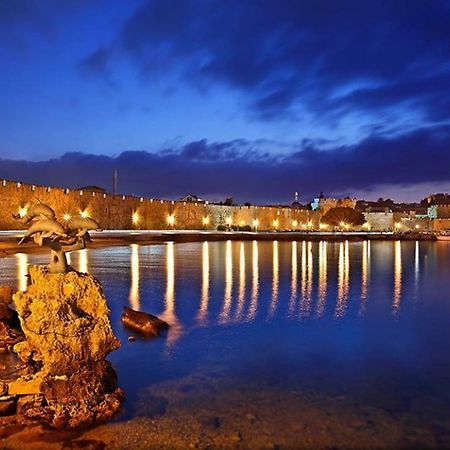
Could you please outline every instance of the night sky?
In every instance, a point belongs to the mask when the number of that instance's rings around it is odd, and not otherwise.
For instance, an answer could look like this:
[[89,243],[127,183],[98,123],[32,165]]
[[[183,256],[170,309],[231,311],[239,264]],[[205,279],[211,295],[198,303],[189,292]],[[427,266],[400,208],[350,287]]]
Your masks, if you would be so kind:
[[450,191],[450,1],[380,0],[203,1],[175,0],[148,1],[128,0],[0,0],[0,177],[28,182],[75,187],[94,184],[110,189],[113,168],[118,168],[120,192],[174,199],[190,192],[216,201],[232,195],[239,202],[291,202],[295,190],[305,202],[321,191],[334,196],[352,195],[374,200],[380,196],[401,200],[419,200],[429,193]]

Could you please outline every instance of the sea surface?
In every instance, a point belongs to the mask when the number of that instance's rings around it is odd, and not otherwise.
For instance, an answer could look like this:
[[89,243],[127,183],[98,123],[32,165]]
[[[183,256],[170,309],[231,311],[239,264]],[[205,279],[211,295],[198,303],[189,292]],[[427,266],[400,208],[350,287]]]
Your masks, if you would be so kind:
[[[102,282],[111,311],[111,322],[123,346],[109,357],[127,396],[123,412],[115,421],[123,421],[139,417],[161,418],[171,414],[198,414],[203,427],[218,428],[227,421],[240,430],[234,439],[244,439],[246,427],[235,420],[252,422],[260,420],[259,430],[269,429],[281,443],[289,433],[299,433],[307,439],[310,428],[316,433],[323,425],[325,434],[362,432],[367,443],[384,441],[391,434],[401,446],[448,446],[450,439],[450,242],[378,241],[344,242],[249,242],[227,241],[114,247],[80,251],[70,254],[71,265],[79,271],[91,273]],[[160,338],[127,340],[133,333],[123,327],[120,318],[124,305],[157,315],[170,323],[170,330]],[[47,262],[46,254],[17,255],[0,259],[0,282],[27,289],[27,265]]]

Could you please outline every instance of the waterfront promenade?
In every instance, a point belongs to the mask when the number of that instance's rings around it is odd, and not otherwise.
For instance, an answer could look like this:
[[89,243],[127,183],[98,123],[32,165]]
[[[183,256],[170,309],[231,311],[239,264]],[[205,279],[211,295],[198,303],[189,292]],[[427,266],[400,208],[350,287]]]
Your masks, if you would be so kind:
[[[371,240],[436,240],[435,234],[429,233],[406,233],[361,231],[337,232],[311,231],[282,231],[276,232],[272,231],[250,232],[222,231],[176,230],[107,230],[98,232],[90,232],[93,242],[91,246],[95,248],[130,244],[131,243],[150,244],[169,241],[174,242],[221,241],[228,240],[249,241],[253,240],[264,241],[335,241],[348,240],[352,241]],[[22,252],[29,253],[39,252],[43,249],[35,245],[32,241],[19,246],[18,242],[25,233],[24,229],[12,231],[0,231],[0,256]]]

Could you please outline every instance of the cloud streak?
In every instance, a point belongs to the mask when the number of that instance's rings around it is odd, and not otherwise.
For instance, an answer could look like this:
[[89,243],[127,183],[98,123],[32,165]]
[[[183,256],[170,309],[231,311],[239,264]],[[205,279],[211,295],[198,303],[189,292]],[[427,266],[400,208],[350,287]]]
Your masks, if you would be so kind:
[[345,193],[359,196],[370,191],[373,198],[379,191],[385,194],[386,186],[400,188],[412,200],[411,195],[425,195],[429,193],[411,189],[413,185],[422,184],[423,188],[449,184],[448,169],[450,165],[450,126],[441,126],[420,129],[394,138],[376,135],[368,138],[356,145],[324,150],[317,143],[305,141],[297,146],[292,152],[276,158],[265,152],[258,151],[258,143],[242,139],[228,142],[209,142],[205,140],[191,142],[179,148],[167,149],[163,152],[127,151],[116,157],[101,156],[78,153],[68,153],[59,158],[39,162],[0,160],[0,177],[34,183],[77,187],[93,184],[110,187],[112,170],[118,167],[120,190],[125,193],[175,199],[191,191],[216,201],[227,196],[233,196],[240,201],[288,203],[294,191],[299,191],[305,200],[322,191],[331,194]]
[[447,1],[426,2],[417,0],[377,1],[346,0],[342,2],[309,0],[297,2],[287,0],[259,2],[175,0],[170,2],[145,1],[128,18],[110,47],[95,50],[83,63],[94,72],[102,74],[106,65],[112,65],[116,59],[125,58],[135,66],[144,78],[150,79],[176,70],[183,79],[200,86],[222,83],[246,95],[247,105],[253,116],[263,120],[290,119],[300,120],[305,111],[318,117],[336,121],[349,111],[360,110],[375,116],[394,110],[399,114],[412,109],[429,121],[449,120],[450,88],[450,48],[447,44],[450,36],[450,7]]

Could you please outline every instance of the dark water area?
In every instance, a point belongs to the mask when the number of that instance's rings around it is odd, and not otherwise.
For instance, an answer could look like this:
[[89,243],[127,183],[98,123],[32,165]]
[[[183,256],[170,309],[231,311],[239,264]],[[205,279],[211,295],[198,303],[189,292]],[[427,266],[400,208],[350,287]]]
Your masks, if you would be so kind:
[[[432,432],[431,446],[447,446],[450,427],[450,243],[444,242],[270,242],[214,242],[116,247],[73,252],[70,263],[78,270],[90,272],[102,282],[111,310],[113,328],[123,346],[109,357],[127,396],[119,421],[140,416],[155,417],[162,415],[183,398],[198,409],[207,408],[214,417],[221,404],[235,396],[245,412],[258,404],[257,414],[263,415],[266,407],[270,413],[267,420],[280,428],[273,405],[281,403],[289,410],[288,400],[299,395],[330,409],[327,415],[338,415],[353,407],[354,416],[365,416],[364,426],[381,418],[410,429],[411,442],[421,442],[417,430]],[[120,317],[124,305],[158,315],[171,325],[168,333],[159,338],[129,342],[130,331],[123,328]],[[0,259],[0,283],[9,283],[25,289],[27,264],[46,263],[46,255],[18,255]]]

